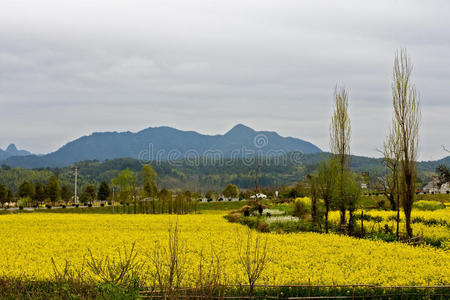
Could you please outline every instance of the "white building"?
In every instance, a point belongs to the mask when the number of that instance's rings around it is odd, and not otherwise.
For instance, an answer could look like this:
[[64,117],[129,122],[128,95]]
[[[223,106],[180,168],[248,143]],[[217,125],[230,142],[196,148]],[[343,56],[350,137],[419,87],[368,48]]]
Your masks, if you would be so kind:
[[449,182],[442,184],[442,185],[440,189],[440,193],[444,194],[446,193],[450,193],[450,182]]
[[261,193],[257,193],[256,195],[253,195],[249,198],[254,199],[256,198],[261,199],[266,199],[267,197],[266,195]]

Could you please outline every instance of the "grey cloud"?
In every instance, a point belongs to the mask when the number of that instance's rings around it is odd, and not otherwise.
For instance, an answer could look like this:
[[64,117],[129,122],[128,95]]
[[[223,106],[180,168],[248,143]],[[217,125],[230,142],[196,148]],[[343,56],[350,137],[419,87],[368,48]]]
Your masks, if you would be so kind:
[[283,135],[307,139],[324,149],[328,149],[328,130],[334,84],[339,83],[349,87],[353,128],[353,150],[356,154],[377,156],[390,122],[390,80],[394,52],[401,47],[407,47],[415,66],[413,78],[421,95],[423,111],[422,158],[438,157],[441,143],[450,144],[449,128],[450,32],[449,5],[447,1],[276,1],[123,1],[67,2],[43,0],[38,5],[33,1],[16,1],[3,5],[0,14],[0,102],[1,111],[0,146],[13,142],[34,152],[53,151],[71,139],[96,131],[117,130],[137,130],[150,126],[166,125],[210,134],[223,133],[237,123],[244,123],[259,129],[274,130]]

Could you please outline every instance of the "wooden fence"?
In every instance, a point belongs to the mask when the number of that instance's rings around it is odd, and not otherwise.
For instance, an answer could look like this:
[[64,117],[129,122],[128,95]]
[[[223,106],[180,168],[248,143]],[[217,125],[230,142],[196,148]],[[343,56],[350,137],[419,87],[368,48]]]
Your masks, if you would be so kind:
[[195,288],[173,289],[165,291],[154,290],[149,288],[140,292],[142,299],[238,299],[291,299],[296,300],[305,299],[412,299],[450,299],[450,285],[434,286],[389,286],[367,285],[255,285],[252,293],[250,293],[250,286],[246,285],[221,285],[214,288],[213,294],[210,288]]

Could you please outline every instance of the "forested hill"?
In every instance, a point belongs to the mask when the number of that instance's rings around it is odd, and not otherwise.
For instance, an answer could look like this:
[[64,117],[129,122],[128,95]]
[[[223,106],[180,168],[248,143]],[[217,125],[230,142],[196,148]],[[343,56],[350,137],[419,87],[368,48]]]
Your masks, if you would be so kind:
[[10,157],[0,163],[13,167],[31,168],[48,167],[64,167],[80,161],[91,160],[97,160],[102,161],[107,159],[124,158],[132,158],[150,161],[165,161],[195,156],[197,157],[209,155],[214,156],[220,156],[224,158],[237,157],[244,157],[251,153],[269,156],[276,156],[296,151],[308,154],[322,152],[319,148],[311,143],[297,138],[283,137],[275,132],[265,131],[257,131],[239,123],[224,135],[205,135],[191,131],[184,131],[169,127],[151,127],[135,133],[131,132],[107,132],[95,133],[80,138],[68,143],[56,151],[45,155],[34,155]]
[[[212,190],[220,191],[229,183],[233,183],[242,189],[254,187],[254,173],[258,170],[259,186],[272,186],[291,185],[304,178],[306,174],[314,172],[319,162],[328,157],[329,153],[320,153],[303,155],[299,153],[291,153],[281,157],[273,157],[261,159],[256,164],[255,160],[232,159],[218,160],[203,158],[195,160],[186,159],[169,162],[154,162],[150,163],[159,175],[158,182],[159,186],[174,189],[207,191]],[[102,162],[94,161],[84,161],[76,164],[79,170],[79,184],[82,189],[88,184],[98,184],[103,180],[109,181],[117,175],[119,171],[128,168],[137,172],[142,169],[142,162],[127,158],[121,159],[106,160]],[[54,168],[28,169],[3,167],[0,171],[0,183],[5,184],[12,190],[16,191],[19,185],[25,180],[32,182],[46,182],[52,173],[56,174],[63,185],[73,186],[74,174],[74,165],[61,168]],[[356,172],[369,172],[372,181],[384,174],[385,170],[381,159],[352,156],[352,169]],[[428,182],[439,164],[450,166],[450,156],[438,161],[418,162],[420,181]]]

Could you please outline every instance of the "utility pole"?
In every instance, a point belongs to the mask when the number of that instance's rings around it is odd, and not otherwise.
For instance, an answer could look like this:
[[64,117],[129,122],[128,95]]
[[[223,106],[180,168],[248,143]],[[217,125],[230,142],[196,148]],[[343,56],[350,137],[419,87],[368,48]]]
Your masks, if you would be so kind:
[[79,168],[75,167],[75,175],[74,190],[74,203],[78,203],[77,190],[77,181],[78,173],[78,169]]

